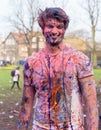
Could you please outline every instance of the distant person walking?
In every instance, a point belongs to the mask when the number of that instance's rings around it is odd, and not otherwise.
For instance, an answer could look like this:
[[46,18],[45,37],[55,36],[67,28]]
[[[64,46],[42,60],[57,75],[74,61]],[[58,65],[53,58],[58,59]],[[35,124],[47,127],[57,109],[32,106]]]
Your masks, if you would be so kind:
[[13,85],[12,83],[11,89],[13,89],[15,85],[16,84],[18,88],[19,89],[20,89],[19,82],[20,74],[20,70],[19,72],[20,67],[15,68],[17,69],[11,71],[11,75],[13,80]]

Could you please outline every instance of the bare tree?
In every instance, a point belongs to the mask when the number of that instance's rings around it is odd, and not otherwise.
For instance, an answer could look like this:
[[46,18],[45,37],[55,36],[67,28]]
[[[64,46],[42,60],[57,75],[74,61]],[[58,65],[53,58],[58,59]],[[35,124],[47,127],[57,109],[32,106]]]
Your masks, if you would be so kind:
[[[16,29],[17,30],[23,31],[22,32],[24,35],[26,39],[25,42],[27,46],[28,50],[28,55],[31,55],[32,51],[32,41],[33,37],[37,35],[37,33],[35,33],[34,27],[35,23],[37,20],[37,16],[39,8],[38,0],[34,1],[36,0],[14,0],[12,4],[16,5],[16,10],[13,10],[13,16],[8,18],[9,22],[11,22]],[[38,48],[37,49],[38,51]]]
[[88,16],[89,16],[90,24],[91,31],[92,37],[93,51],[92,59],[93,63],[93,66],[96,67],[97,66],[97,62],[96,47],[96,43],[95,38],[97,27],[98,22],[99,18],[99,4],[100,6],[99,2],[101,1],[97,0],[84,0],[84,4],[80,5],[82,8],[83,9],[86,11]]

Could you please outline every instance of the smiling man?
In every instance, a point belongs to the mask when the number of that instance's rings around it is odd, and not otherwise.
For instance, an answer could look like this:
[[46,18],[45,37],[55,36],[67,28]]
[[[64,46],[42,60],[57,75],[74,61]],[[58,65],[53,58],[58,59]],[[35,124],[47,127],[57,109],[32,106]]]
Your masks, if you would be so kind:
[[38,22],[42,30],[44,36],[46,40],[46,47],[37,53],[29,57],[26,61],[24,65],[24,69],[23,73],[24,79],[24,91],[22,100],[22,104],[21,111],[19,117],[19,126],[23,126],[27,130],[30,119],[32,114],[33,106],[34,105],[33,127],[32,130],[84,130],[84,122],[83,115],[82,98],[85,104],[86,114],[86,126],[87,126],[86,130],[98,130],[98,112],[96,95],[96,91],[94,77],[91,63],[88,57],[82,53],[66,46],[63,42],[64,35],[69,23],[69,18],[65,12],[60,8],[47,8],[40,13],[38,18]]

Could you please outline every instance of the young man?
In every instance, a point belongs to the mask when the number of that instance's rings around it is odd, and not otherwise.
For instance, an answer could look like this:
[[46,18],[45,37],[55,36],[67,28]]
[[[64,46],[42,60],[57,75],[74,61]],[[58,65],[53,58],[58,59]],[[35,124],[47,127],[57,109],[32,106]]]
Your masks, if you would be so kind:
[[19,82],[20,73],[19,69],[21,68],[17,67],[13,72],[15,74],[12,75],[13,83],[11,87],[11,89],[13,89],[15,85],[16,84],[18,88],[19,89],[20,89]]
[[24,91],[22,101],[22,105],[19,120],[19,129],[21,125],[27,130],[28,130],[28,124],[30,120],[32,114],[33,106],[34,101],[34,109],[33,126],[32,130],[84,130],[84,121],[83,117],[82,98],[85,104],[86,116],[87,130],[98,130],[98,112],[96,95],[96,91],[94,77],[91,64],[89,58],[82,53],[75,50],[64,45],[63,42],[64,35],[69,23],[69,18],[65,12],[60,8],[47,8],[40,13],[38,18],[38,22],[42,30],[44,36],[46,40],[46,47],[37,53],[28,58],[25,63],[24,68]]

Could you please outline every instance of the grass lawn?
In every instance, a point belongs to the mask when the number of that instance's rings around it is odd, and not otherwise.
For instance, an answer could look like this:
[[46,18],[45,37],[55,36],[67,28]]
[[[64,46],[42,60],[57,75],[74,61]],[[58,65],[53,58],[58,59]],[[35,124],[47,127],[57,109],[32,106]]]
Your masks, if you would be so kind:
[[94,69],[94,74],[97,85],[99,81],[100,78],[101,80],[101,68],[97,69]]
[[[20,92],[16,86],[15,87],[13,90],[10,90],[12,83],[12,79],[10,75],[12,69],[16,68],[16,66],[8,66],[6,67],[1,67],[0,70],[0,130],[17,130],[17,124],[18,114],[17,112],[19,111],[21,100],[23,87],[22,84],[22,65],[20,68],[20,75],[21,73],[20,81],[20,85],[21,89]],[[101,77],[101,69],[99,68],[94,70],[94,74],[97,86],[97,94],[100,107],[101,109],[101,93],[99,91],[101,86],[99,85],[98,84],[99,80]],[[29,127],[29,130],[31,130],[31,124]]]
[[[12,78],[10,74],[12,69],[14,69],[17,67],[15,66],[8,66],[6,67],[1,67],[0,70],[0,130],[17,130],[18,112],[17,114],[18,110],[19,111],[22,95],[23,90],[22,83],[22,65],[20,68],[20,84],[21,90],[18,90],[17,86],[15,86],[13,90],[10,90],[12,83]],[[30,126],[29,129],[30,130],[31,130]]]

